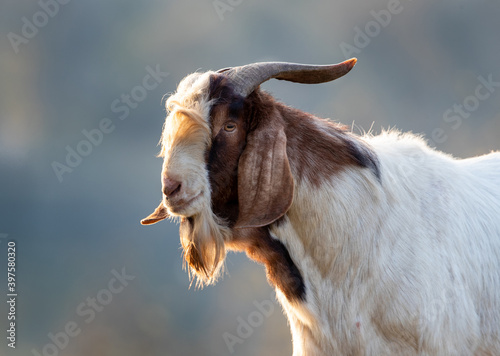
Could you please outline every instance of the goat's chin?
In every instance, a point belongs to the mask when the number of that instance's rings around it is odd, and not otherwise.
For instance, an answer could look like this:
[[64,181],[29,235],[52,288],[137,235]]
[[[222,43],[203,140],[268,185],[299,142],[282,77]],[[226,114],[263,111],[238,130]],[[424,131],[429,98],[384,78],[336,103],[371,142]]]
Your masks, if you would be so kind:
[[167,208],[170,215],[174,216],[183,217],[189,217],[194,216],[200,213],[204,208],[206,204],[202,201],[203,191],[191,197],[180,199],[172,200],[174,199],[165,199],[164,204]]

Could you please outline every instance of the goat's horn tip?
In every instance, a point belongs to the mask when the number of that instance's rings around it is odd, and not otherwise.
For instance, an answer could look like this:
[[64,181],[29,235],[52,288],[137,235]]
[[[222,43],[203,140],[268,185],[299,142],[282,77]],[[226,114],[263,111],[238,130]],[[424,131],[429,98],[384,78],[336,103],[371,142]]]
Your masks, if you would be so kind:
[[347,60],[346,63],[350,65],[352,69],[353,66],[354,68],[354,66],[357,62],[357,58],[355,57],[352,58]]

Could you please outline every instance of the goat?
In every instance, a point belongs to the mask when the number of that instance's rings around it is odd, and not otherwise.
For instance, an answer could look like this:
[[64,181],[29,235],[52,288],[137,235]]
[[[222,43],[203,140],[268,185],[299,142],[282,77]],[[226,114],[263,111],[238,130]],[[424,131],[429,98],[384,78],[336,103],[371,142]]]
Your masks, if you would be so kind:
[[226,251],[245,251],[250,258],[265,265],[268,281],[273,286],[288,318],[292,334],[294,355],[500,355],[500,153],[460,160],[430,148],[420,136],[392,131],[375,136],[353,134],[343,126],[284,105],[258,87],[270,78],[310,84],[328,82],[345,75],[357,63],[354,58],[335,65],[317,66],[277,62],[259,63],[189,75],[181,81],[176,92],[167,101],[168,114],[163,128],[160,156],[164,158],[162,173],[163,198],[157,209],[140,223],[155,223],[170,216],[180,218],[180,237],[185,259],[200,286],[214,283],[222,272]]

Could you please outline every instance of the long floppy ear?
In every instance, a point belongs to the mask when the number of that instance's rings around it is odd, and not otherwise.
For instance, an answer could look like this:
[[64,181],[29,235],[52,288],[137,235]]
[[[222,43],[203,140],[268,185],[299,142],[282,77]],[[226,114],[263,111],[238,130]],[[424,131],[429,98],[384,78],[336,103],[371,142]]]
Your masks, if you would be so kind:
[[248,135],[246,147],[239,160],[238,173],[238,184],[239,216],[234,228],[243,228],[264,226],[272,223],[284,215],[288,210],[292,203],[294,187],[293,179],[286,151],[286,143],[287,139],[282,124],[278,122],[266,122],[259,125],[256,130]]
[[161,202],[159,206],[156,208],[154,212],[147,217],[141,220],[141,224],[144,225],[154,224],[168,217],[169,215],[166,208],[165,207],[162,202]]

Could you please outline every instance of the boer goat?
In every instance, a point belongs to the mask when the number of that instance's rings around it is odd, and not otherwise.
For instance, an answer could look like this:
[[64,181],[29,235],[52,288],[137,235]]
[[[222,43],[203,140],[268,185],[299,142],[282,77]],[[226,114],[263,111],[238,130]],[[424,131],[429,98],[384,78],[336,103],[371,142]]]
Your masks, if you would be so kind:
[[259,63],[187,75],[167,102],[168,115],[163,130],[160,156],[164,158],[162,177],[163,198],[159,207],[141,223],[150,225],[170,216],[180,218],[180,237],[185,259],[200,285],[214,283],[221,272],[226,250],[245,251],[250,258],[264,264],[269,283],[275,287],[278,299],[286,312],[292,332],[294,355],[439,355],[500,355],[500,152],[460,161],[430,148],[416,135],[387,132],[377,136],[357,136],[342,126],[282,104],[258,87],[270,78],[310,84],[332,81],[349,72],[357,61],[352,59],[335,65],[318,66],[287,63]]

